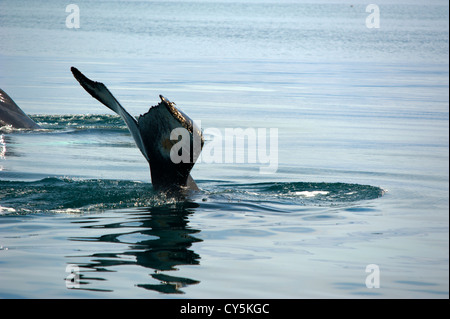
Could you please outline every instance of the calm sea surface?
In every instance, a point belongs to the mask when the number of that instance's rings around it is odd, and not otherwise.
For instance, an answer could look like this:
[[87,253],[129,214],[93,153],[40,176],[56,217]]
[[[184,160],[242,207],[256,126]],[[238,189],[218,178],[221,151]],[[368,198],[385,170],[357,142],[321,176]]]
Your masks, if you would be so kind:
[[[332,1],[290,2],[76,1],[79,11],[79,28],[67,28],[73,23],[64,1],[1,0],[0,5],[0,87],[44,129],[36,131],[0,129],[0,298],[437,298],[449,298],[449,7],[447,1],[378,2],[380,28],[368,28],[366,4]],[[242,147],[215,143],[215,162],[202,157],[191,173],[202,190],[180,199],[157,193],[152,188],[148,166],[121,119],[87,94],[69,72],[74,65],[89,77],[104,83],[132,115],[144,114],[164,94],[193,119],[200,122],[208,143],[221,142],[227,131],[241,129],[250,134]],[[251,133],[265,130],[267,139],[256,140],[259,151],[265,145],[264,152],[251,153]],[[232,162],[224,160],[231,153]]]

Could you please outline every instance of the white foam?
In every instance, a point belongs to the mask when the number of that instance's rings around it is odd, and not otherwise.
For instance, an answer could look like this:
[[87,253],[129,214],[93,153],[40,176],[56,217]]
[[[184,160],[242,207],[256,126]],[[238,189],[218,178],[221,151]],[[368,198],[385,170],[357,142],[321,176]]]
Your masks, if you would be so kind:
[[3,214],[13,213],[17,211],[14,208],[6,207],[0,205],[0,215]]
[[299,191],[294,193],[296,195],[306,197],[315,197],[317,195],[326,195],[330,193],[326,191]]

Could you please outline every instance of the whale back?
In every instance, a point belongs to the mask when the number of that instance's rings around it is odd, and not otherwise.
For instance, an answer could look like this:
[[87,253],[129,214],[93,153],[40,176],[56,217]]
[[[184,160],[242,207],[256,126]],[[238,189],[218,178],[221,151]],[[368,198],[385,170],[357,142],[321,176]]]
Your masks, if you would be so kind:
[[0,127],[5,126],[11,125],[14,129],[38,129],[41,127],[25,114],[9,96],[6,92],[0,89]]

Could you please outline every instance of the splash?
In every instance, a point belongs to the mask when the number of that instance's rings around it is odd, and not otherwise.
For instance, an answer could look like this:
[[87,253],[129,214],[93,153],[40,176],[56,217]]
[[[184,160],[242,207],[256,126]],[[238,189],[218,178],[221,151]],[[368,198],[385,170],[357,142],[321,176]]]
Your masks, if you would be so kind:
[[[78,213],[107,210],[146,207],[158,207],[162,205],[176,205],[185,198],[178,198],[162,193],[155,192],[151,184],[133,181],[94,179],[88,180],[64,177],[60,178],[53,177],[31,182],[13,181],[0,181],[0,214],[24,214],[40,212],[63,213]],[[286,183],[229,184],[221,183],[200,182],[199,186],[205,189],[196,197],[210,203],[216,201],[220,203],[222,199],[239,203],[243,205],[257,201],[266,205],[271,204],[275,206],[288,203],[307,205],[334,205],[338,203],[348,203],[379,198],[384,194],[384,190],[378,187],[366,185],[338,183],[306,183],[302,182]]]

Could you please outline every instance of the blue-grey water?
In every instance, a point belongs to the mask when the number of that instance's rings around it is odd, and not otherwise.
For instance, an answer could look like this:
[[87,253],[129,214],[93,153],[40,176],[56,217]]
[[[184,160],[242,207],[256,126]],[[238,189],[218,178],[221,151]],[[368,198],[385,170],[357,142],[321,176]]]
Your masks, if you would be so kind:
[[[0,298],[411,298],[449,298],[449,22],[448,1],[378,1],[380,28],[368,28],[367,3],[331,1],[188,1],[73,1],[79,8],[79,28],[68,28],[66,1],[1,0],[0,5],[0,87],[43,128],[37,131],[14,130],[2,126],[0,133]],[[74,65],[89,77],[104,83],[131,114],[139,116],[158,103],[160,93],[174,102],[206,131],[224,134],[226,129],[277,129],[277,147],[272,150],[274,170],[266,175],[260,170],[270,164],[260,159],[225,162],[225,153],[237,150],[224,147],[222,160],[197,162],[191,174],[202,190],[180,199],[153,191],[149,169],[122,120],[86,93],[69,72]],[[206,142],[212,143],[217,136],[209,134]]]

